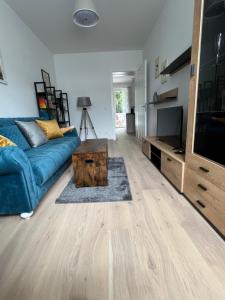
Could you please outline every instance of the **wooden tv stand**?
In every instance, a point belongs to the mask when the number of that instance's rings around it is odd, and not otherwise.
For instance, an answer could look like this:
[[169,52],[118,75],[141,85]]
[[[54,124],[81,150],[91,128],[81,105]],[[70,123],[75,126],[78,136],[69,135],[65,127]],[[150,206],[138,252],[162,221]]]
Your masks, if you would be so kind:
[[183,193],[184,178],[185,162],[185,154],[176,154],[172,147],[161,141],[155,137],[147,137],[143,139],[142,147],[142,151],[162,173],[177,189],[179,192]]

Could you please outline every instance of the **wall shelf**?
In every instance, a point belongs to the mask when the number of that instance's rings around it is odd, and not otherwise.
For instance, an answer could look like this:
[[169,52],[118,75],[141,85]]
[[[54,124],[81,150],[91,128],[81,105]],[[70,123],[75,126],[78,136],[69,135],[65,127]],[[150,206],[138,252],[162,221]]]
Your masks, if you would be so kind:
[[150,102],[147,104],[154,104],[154,105],[170,101],[173,101],[177,99],[178,95],[178,88],[174,88],[176,89],[173,89],[164,93],[160,94],[158,97],[158,101]]
[[192,47],[190,47],[176,59],[159,74],[162,75],[172,75],[179,71],[180,70],[187,65],[190,64],[191,58]]

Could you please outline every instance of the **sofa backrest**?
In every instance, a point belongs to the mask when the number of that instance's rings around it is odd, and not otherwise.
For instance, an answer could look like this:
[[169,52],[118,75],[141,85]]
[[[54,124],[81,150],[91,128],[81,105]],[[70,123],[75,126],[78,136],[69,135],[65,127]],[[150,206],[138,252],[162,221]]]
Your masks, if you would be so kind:
[[16,120],[21,121],[27,121],[27,122],[36,120],[37,119],[41,119],[38,117],[28,117],[20,118],[22,117],[18,118],[0,118],[0,134],[6,137],[16,144],[17,146],[23,150],[28,150],[31,148],[25,137],[15,122]]
[[26,122],[32,121],[37,119],[41,119],[38,117],[27,117],[21,118],[22,117],[18,118],[0,118],[0,127],[7,127],[16,125],[15,121],[28,121]]

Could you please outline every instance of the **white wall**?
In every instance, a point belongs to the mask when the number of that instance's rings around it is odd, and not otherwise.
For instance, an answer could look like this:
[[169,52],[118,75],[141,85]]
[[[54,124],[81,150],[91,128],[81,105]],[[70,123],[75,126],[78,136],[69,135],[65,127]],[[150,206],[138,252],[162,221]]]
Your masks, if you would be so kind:
[[89,110],[92,119],[98,136],[104,138],[115,139],[115,131],[114,120],[112,114],[112,72],[123,71],[136,71],[142,62],[143,55],[142,51],[121,51],[117,52],[84,53],[78,54],[62,54],[54,55],[56,76],[58,86],[68,92],[71,118],[72,124],[79,128],[81,112],[76,106],[77,96],[90,96],[93,105]]
[[0,0],[0,45],[7,78],[8,85],[4,85],[0,83],[0,117],[29,116],[34,116],[38,115],[33,82],[36,81],[41,81],[41,67],[50,73],[53,83],[55,82],[53,55],[44,45],[21,20],[9,6],[4,2]]
[[160,79],[161,78],[155,79],[154,68],[155,59],[159,56],[160,58],[160,64],[166,59],[169,64],[187,49],[192,43],[193,18],[194,8],[194,0],[166,0],[160,15],[155,24],[153,30],[152,30],[144,48],[144,58],[149,61],[149,96],[151,101],[155,92],[161,93],[177,87],[179,88],[178,101],[169,102],[155,106],[150,106],[148,132],[151,136],[156,134],[156,126],[157,118],[156,109],[163,107],[176,106],[183,105],[185,118],[184,119],[184,134],[186,134],[186,124],[188,99],[189,79],[189,65],[171,77],[168,78],[168,82],[162,85]]

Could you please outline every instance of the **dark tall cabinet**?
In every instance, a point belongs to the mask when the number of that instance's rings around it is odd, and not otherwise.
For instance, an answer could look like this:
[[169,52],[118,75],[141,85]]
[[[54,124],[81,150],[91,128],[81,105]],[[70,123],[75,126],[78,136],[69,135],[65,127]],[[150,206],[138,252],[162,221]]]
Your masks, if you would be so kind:
[[195,0],[195,9],[193,39],[191,68],[190,91],[188,115],[188,122],[184,192],[193,204],[217,229],[225,237],[225,8],[224,1],[216,0]]

